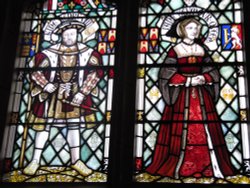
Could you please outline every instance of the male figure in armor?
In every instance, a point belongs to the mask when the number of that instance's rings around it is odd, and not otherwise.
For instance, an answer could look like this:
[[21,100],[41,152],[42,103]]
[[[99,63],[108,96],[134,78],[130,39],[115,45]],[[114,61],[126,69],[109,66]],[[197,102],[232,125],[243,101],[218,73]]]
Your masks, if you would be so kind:
[[[94,66],[98,66],[102,64],[101,58],[99,53],[88,47],[85,44],[77,42],[78,34],[83,28],[81,24],[76,22],[65,22],[58,30],[58,34],[62,35],[61,43],[56,44],[36,55],[34,65],[39,68],[30,75],[34,85],[31,94],[33,101],[30,115],[29,116],[29,123],[33,124],[33,129],[36,130],[35,145],[33,156],[31,161],[22,172],[28,175],[34,175],[40,166],[41,155],[49,137],[49,134],[51,126],[63,127],[67,126],[67,142],[69,146],[71,159],[71,167],[80,173],[81,175],[86,176],[92,173],[92,170],[83,163],[80,158],[80,126],[87,122],[93,122],[85,125],[94,125],[95,118],[92,106],[92,100],[90,95],[96,86],[103,74],[103,72],[94,68]],[[83,67],[88,67],[88,69],[84,69]],[[54,69],[59,66],[58,70]]]

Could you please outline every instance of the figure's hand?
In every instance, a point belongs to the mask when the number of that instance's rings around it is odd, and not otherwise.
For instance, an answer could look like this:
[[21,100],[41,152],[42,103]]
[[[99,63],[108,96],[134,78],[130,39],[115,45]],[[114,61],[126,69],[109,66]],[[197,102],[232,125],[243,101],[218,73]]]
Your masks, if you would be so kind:
[[44,87],[43,91],[44,89],[45,92],[52,93],[57,89],[57,86],[55,84],[49,83]]
[[197,75],[199,76],[192,77],[191,80],[191,84],[192,86],[203,85],[205,84],[205,79],[203,75]]
[[59,92],[62,96],[63,95],[63,93],[66,98],[70,96],[71,89],[72,83],[63,83],[65,84],[60,84]]
[[83,101],[85,97],[82,93],[78,92],[78,94],[77,92],[73,98],[72,103],[77,104],[75,105],[80,105]]

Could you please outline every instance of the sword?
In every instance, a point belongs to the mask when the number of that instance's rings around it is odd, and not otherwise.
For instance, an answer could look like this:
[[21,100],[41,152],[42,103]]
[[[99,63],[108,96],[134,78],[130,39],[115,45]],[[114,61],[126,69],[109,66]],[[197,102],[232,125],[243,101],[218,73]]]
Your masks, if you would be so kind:
[[62,99],[62,102],[73,106],[78,107],[85,109],[94,111],[98,111],[98,109],[88,106],[87,106],[83,104],[81,104],[79,105],[65,99]]

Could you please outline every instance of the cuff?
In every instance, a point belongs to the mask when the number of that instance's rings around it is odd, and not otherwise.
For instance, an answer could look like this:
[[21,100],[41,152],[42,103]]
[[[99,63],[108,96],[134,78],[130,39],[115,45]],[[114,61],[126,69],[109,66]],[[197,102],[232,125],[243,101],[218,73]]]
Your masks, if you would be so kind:
[[185,85],[187,87],[189,87],[191,83],[191,77],[187,77],[187,79]]

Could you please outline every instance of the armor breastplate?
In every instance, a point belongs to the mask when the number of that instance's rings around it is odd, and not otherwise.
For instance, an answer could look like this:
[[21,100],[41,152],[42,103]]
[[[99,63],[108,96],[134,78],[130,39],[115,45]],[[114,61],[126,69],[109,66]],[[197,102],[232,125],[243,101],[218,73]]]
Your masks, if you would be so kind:
[[[59,65],[61,68],[68,67],[73,67],[77,66],[77,54],[73,54],[75,55],[59,55]],[[63,70],[59,72],[60,80],[65,83],[70,81],[75,78],[76,72],[72,70]],[[73,46],[69,47],[65,46],[62,45],[59,50],[62,52],[71,53],[69,52],[74,52],[78,51],[77,46]]]

